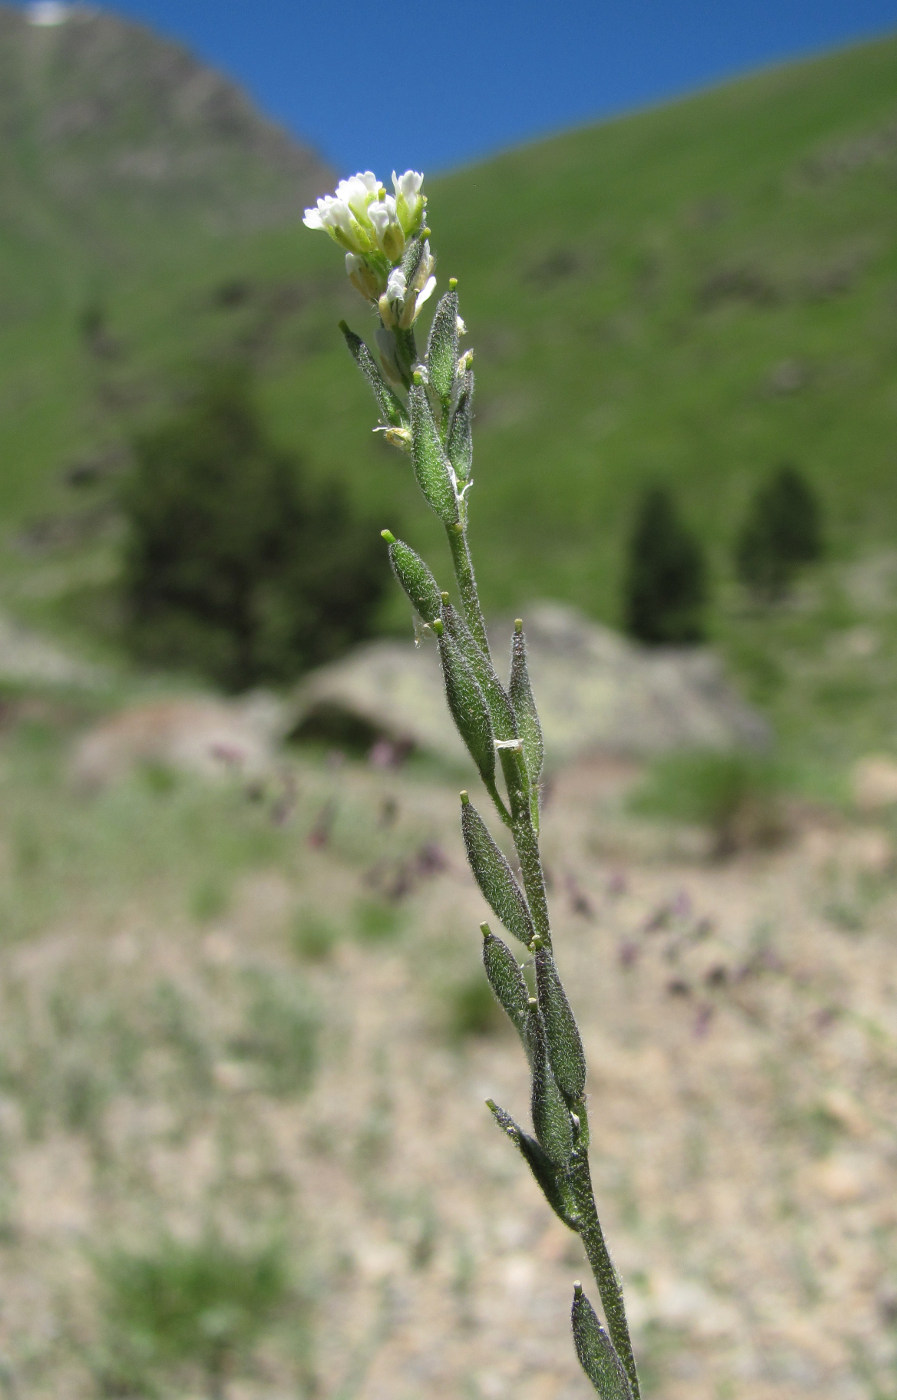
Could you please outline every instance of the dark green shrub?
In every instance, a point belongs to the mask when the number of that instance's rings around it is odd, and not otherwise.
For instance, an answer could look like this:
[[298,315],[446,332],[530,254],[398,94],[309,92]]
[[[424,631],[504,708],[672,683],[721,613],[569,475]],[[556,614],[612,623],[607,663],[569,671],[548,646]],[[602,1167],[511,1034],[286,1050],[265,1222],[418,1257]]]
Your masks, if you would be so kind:
[[793,465],[783,464],[760,484],[753,497],[735,543],[735,562],[738,578],[758,601],[769,603],[785,597],[800,566],[820,558],[823,548],[820,509],[817,499],[804,476]]
[[662,487],[650,487],[642,496],[629,542],[624,588],[624,627],[631,636],[650,645],[696,643],[704,638],[703,616],[707,598],[706,565],[703,551],[697,539],[680,520],[670,493]]
[[313,490],[303,477],[300,463],[266,436],[244,370],[229,367],[210,374],[190,404],[170,421],[139,438],[135,445],[136,466],[124,498],[129,529],[124,564],[124,587],[133,647],[141,660],[199,671],[231,691],[261,682],[283,682],[336,655],[368,631],[387,576],[377,529],[355,520],[336,486]]

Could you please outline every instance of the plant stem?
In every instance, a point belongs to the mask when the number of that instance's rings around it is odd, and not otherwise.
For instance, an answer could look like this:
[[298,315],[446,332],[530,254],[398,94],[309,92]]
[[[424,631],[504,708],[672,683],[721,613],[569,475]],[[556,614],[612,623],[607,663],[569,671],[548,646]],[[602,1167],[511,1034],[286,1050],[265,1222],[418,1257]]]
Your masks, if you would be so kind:
[[[575,1163],[571,1175],[580,1222],[579,1231],[598,1289],[611,1340],[627,1373],[635,1400],[639,1400],[640,1390],[620,1283],[606,1245],[596,1209],[587,1153],[584,1148]],[[578,1110],[587,1133],[584,1103]]]
[[447,526],[446,531],[452,555],[454,569],[466,622],[476,642],[488,657],[489,645],[468,544],[466,528],[462,523],[457,526]]

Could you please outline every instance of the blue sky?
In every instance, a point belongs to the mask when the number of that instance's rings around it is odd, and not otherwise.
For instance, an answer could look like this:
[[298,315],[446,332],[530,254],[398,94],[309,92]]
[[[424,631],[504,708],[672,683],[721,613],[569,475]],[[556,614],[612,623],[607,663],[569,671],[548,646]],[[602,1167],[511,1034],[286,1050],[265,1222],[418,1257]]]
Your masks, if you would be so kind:
[[312,146],[342,175],[368,167],[385,176],[394,165],[434,172],[452,168],[528,139],[672,97],[753,68],[897,29],[897,0],[755,0],[750,5],[709,0],[570,0],[540,5],[531,0],[462,0],[435,6],[299,0],[119,0],[105,6],[184,42],[205,60],[240,81],[264,111]]

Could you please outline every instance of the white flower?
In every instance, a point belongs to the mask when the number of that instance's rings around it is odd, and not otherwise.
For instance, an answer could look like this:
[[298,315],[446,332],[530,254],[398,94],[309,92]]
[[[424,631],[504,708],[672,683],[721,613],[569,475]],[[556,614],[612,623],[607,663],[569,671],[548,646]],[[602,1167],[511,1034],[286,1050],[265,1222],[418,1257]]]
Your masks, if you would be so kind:
[[386,195],[370,205],[367,216],[373,228],[375,242],[391,263],[395,264],[401,260],[405,247],[405,235],[397,216],[396,200],[391,196]]
[[416,305],[415,316],[419,311],[421,306],[429,298],[436,286],[436,278],[432,274],[425,283],[422,289],[416,296]]
[[383,187],[371,171],[365,171],[339,182],[336,193],[337,198],[345,203],[360,222],[367,222],[367,210],[371,202],[378,198]]
[[375,245],[371,235],[370,205],[376,204],[385,191],[372,172],[366,171],[339,182],[335,195],[326,195],[318,198],[315,208],[306,208],[303,223],[310,228],[324,230],[349,251],[360,254],[371,252]]
[[315,208],[306,209],[303,222],[308,228],[325,230],[336,241],[349,251],[362,254],[371,250],[371,237],[354,216],[347,203],[332,194],[318,198]]
[[394,268],[389,275],[386,288],[379,300],[379,308],[381,319],[385,327],[394,328],[401,324],[406,302],[407,290],[406,277],[401,268]]
[[398,218],[405,235],[411,235],[420,229],[425,202],[421,189],[424,177],[422,173],[409,170],[399,177],[394,170],[392,175]]
[[424,175],[410,170],[398,177],[393,171],[394,194],[390,196],[372,171],[359,172],[339,182],[335,194],[319,197],[314,207],[305,209],[303,222],[308,228],[324,230],[348,251],[359,255],[383,254],[391,266],[397,265],[403,257],[407,238],[419,232],[426,200],[420,191]]

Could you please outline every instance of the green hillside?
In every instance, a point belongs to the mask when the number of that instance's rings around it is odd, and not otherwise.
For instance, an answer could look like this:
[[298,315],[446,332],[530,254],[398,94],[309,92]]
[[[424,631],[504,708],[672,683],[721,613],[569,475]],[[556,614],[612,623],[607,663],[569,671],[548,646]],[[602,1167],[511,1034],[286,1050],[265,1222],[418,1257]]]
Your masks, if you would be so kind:
[[[473,532],[490,543],[478,566],[487,607],[502,610],[543,594],[570,599],[598,618],[617,621],[623,545],[636,498],[645,482],[666,481],[711,550],[715,602],[711,629],[753,694],[773,707],[781,727],[800,732],[809,705],[827,743],[851,715],[854,747],[887,734],[897,651],[894,584],[888,558],[897,504],[897,39],[890,38],[804,63],[771,70],[669,106],[544,141],[431,184],[429,212],[442,282],[457,274],[479,373]],[[338,475],[378,518],[440,548],[399,460],[370,435],[371,409],[335,331],[341,315],[366,334],[369,315],[344,283],[338,253],[277,206],[293,176],[281,146],[240,202],[241,170],[260,158],[258,143],[202,144],[210,194],[180,177],[158,201],[134,189],[132,150],[167,150],[164,132],[151,137],[152,102],[97,122],[81,152],[85,198],[60,194],[63,164],[47,157],[47,84],[17,85],[6,72],[1,126],[12,135],[0,171],[4,212],[0,234],[0,456],[3,460],[1,577],[9,604],[22,618],[76,630],[86,646],[114,583],[117,543],[115,491],[130,434],[177,398],[198,360],[236,352],[251,359],[276,435],[303,452],[313,472]],[[773,620],[747,613],[732,576],[731,541],[757,478],[784,457],[796,461],[821,496],[830,561]],[[855,665],[818,670],[826,641],[865,624],[869,605],[879,609],[865,680]],[[19,11],[0,10],[0,21],[22,28],[19,64],[35,66],[35,43],[60,37],[26,30]],[[129,31],[144,72],[159,40]],[[79,81],[89,91],[95,45],[84,44]],[[265,187],[267,227],[249,227]],[[16,44],[3,44],[8,71]]]

